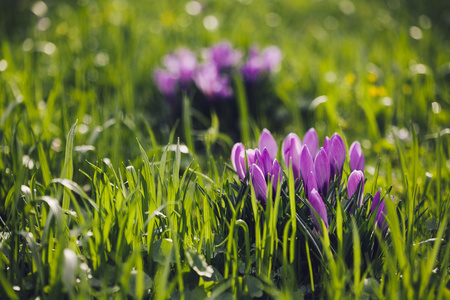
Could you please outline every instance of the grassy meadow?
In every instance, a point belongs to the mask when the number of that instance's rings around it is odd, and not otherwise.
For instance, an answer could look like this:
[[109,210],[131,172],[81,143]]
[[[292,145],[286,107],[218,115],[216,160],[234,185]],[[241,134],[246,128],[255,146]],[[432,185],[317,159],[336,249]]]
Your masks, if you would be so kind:
[[[344,0],[242,0],[194,1],[94,0],[60,1],[2,0],[0,4],[0,299],[450,299],[450,219],[450,4],[445,1],[393,0],[356,1]],[[229,99],[210,101],[193,85],[167,100],[155,84],[155,70],[162,67],[164,56],[185,46],[201,60],[206,48],[227,40],[247,58],[251,47],[278,46],[283,56],[279,70],[256,84],[247,84],[236,68],[229,72],[233,94]],[[317,222],[306,180],[295,181],[293,164],[284,164],[284,138],[291,132],[302,138],[309,128],[315,128],[321,146],[337,131],[347,149],[342,174],[330,180],[328,192],[322,194],[327,219]],[[248,149],[257,147],[263,128],[271,131],[278,147],[276,157],[281,167],[282,179],[274,189],[263,190],[268,202],[262,203],[249,167],[242,181],[230,156],[234,144],[241,141]],[[351,167],[349,149],[354,141],[360,141],[365,160],[364,179],[349,197]],[[383,230],[376,226],[379,217],[370,207],[379,188],[385,205]],[[246,153],[243,164],[250,163]]]

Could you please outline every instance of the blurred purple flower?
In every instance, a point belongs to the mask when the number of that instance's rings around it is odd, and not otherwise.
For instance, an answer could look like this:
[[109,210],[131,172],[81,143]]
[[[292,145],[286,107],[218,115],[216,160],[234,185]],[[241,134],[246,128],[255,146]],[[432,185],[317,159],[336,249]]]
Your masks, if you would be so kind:
[[180,48],[173,53],[165,56],[163,64],[169,72],[175,76],[180,80],[182,85],[185,86],[191,81],[195,73],[197,66],[197,59],[194,53],[192,53],[189,49],[185,48]]
[[313,220],[315,226],[317,230],[321,232],[323,234],[321,226],[314,213],[314,209],[316,211],[318,215],[323,221],[324,222],[327,229],[327,231],[329,227],[327,217],[327,212],[326,207],[320,195],[316,189],[312,189],[310,193],[310,195],[308,199],[311,206],[310,210]]
[[228,42],[221,42],[211,47],[206,50],[206,59],[212,62],[216,65],[219,70],[230,68],[238,64],[242,57],[242,53],[238,50],[233,49],[232,45]]
[[360,183],[362,184],[361,190],[361,194],[359,199],[356,199],[359,207],[361,207],[363,199],[364,183],[364,175],[361,171],[357,170],[354,170],[350,175],[348,179],[348,183],[347,188],[348,196],[349,200],[357,191]]
[[245,80],[249,82],[254,82],[258,80],[261,76],[275,72],[278,69],[282,59],[281,51],[275,46],[270,46],[266,48],[260,54],[258,47],[254,46],[250,50],[247,60],[244,64],[241,69],[241,73]]
[[211,63],[205,63],[197,69],[197,71],[194,76],[194,80],[197,86],[203,93],[208,98],[213,100],[216,99],[226,99],[232,96],[233,92],[229,83],[229,79],[221,75],[215,64]]
[[266,148],[267,149],[270,156],[271,160],[274,160],[276,157],[278,149],[277,144],[270,131],[264,128],[260,136],[258,146],[260,150],[261,151],[262,151]]
[[349,151],[350,161],[350,167],[351,171],[355,170],[359,170],[363,172],[364,172],[365,162],[363,153],[361,147],[360,142],[356,141],[351,144]]
[[174,96],[175,96],[176,93],[178,89],[178,83],[179,85],[178,79],[176,76],[165,70],[159,69],[155,71],[155,80],[159,90],[163,95],[170,98]]

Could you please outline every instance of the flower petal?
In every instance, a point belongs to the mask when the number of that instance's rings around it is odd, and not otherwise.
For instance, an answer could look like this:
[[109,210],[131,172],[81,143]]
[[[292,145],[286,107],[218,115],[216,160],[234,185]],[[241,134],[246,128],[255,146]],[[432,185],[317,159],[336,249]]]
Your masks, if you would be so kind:
[[258,145],[259,149],[263,151],[265,147],[268,151],[270,155],[271,160],[273,160],[276,158],[278,149],[277,144],[275,140],[269,130],[265,129],[263,129],[262,133],[261,133]]
[[330,143],[331,141],[331,145],[329,146],[329,150],[328,155],[329,153],[330,166],[331,178],[335,178],[335,175],[340,176],[342,175],[343,166],[345,161],[346,152],[345,145],[342,139],[339,134],[335,133],[332,137]]
[[370,207],[370,212],[373,213],[377,208],[380,201],[380,190],[378,190],[374,196],[372,202],[371,209]]
[[280,166],[277,160],[275,159],[273,162],[272,169],[270,173],[271,175],[272,184],[274,192],[274,196],[275,195],[277,188],[278,183],[281,182],[282,178],[282,174]]
[[306,187],[306,197],[308,197],[308,196],[313,189],[318,190],[316,179],[314,172],[311,171],[308,177]]
[[295,180],[299,179],[300,175],[300,156],[302,145],[300,138],[294,133],[288,134],[283,143],[282,150],[282,156],[287,168],[289,168],[289,164],[291,160],[294,177]]
[[303,140],[303,144],[308,146],[311,156],[314,157],[316,156],[318,149],[318,137],[316,132],[314,128],[310,128],[304,136]]
[[257,200],[258,200],[264,204],[267,202],[267,186],[264,174],[263,173],[259,167],[255,164],[253,164],[251,168],[251,177],[252,183],[255,193]]
[[320,195],[316,189],[312,189],[308,199],[311,206],[311,207],[310,211],[313,219],[313,221],[317,229],[321,232],[322,232],[322,230],[319,221],[317,220],[313,210],[314,209],[322,220],[323,220],[328,231],[329,226],[328,224],[326,207]]
[[364,173],[365,162],[363,153],[361,147],[360,143],[358,141],[354,141],[350,147],[349,151],[350,161],[350,165],[351,171],[356,170],[360,170]]
[[320,149],[315,158],[314,163],[315,175],[319,193],[324,196],[326,196],[328,191],[330,176],[330,164],[327,153],[326,152],[324,148],[320,148]]
[[305,145],[302,150],[300,157],[300,170],[303,182],[306,187],[308,181],[308,177],[311,172],[314,172],[314,166],[312,158],[308,147]]
[[354,170],[350,175],[348,179],[348,187],[347,185],[348,198],[351,199],[352,197],[358,189],[360,182],[362,182],[362,191],[359,199],[357,199],[359,208],[362,204],[363,197],[364,183],[364,175],[361,171],[357,170]]

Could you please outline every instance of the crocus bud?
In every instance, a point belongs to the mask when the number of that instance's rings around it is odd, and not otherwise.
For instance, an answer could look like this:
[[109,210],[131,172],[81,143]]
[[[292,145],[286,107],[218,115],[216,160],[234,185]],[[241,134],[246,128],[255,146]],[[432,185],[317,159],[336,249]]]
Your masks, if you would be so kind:
[[314,157],[316,156],[318,149],[318,137],[316,132],[314,128],[310,128],[304,136],[303,139],[303,144],[307,146],[309,149],[311,156]]
[[250,50],[247,60],[241,69],[241,72],[244,79],[249,82],[255,82],[261,75],[261,74],[265,69],[265,65],[263,60],[260,56],[258,47],[252,47]]
[[363,153],[361,147],[360,143],[356,140],[350,147],[349,151],[350,161],[350,165],[351,171],[355,170],[359,170],[363,172],[364,172],[365,162]]
[[315,175],[319,193],[323,196],[326,196],[328,191],[329,186],[330,174],[330,164],[327,153],[326,152],[324,148],[320,148],[320,149],[316,156],[314,161],[314,165]]
[[[386,207],[386,203],[385,205],[386,198],[382,200],[379,206],[375,219],[375,227],[378,228],[382,229],[383,235],[385,235],[387,231],[388,227],[388,225],[385,221],[385,217],[387,212]],[[390,200],[394,202],[394,199],[392,195]]]
[[322,229],[320,225],[319,220],[317,220],[315,214],[314,215],[314,210],[316,211],[318,215],[323,221],[324,222],[327,229],[328,231],[329,226],[328,224],[326,207],[320,195],[316,189],[312,189],[311,191],[308,199],[311,206],[310,210],[313,220],[314,224],[318,231],[322,232]]
[[270,173],[271,174],[272,186],[273,186],[274,194],[274,196],[277,190],[278,183],[281,182],[282,178],[282,172],[279,164],[277,160],[275,159],[273,162],[272,169]]
[[348,187],[347,185],[348,198],[351,199],[352,197],[358,189],[358,187],[360,183],[360,181],[362,185],[360,198],[357,201],[359,208],[362,204],[363,199],[364,181],[364,175],[361,171],[357,170],[354,170],[350,175],[348,179]]
[[252,183],[255,192],[256,198],[259,201],[265,205],[267,201],[267,185],[264,174],[263,173],[261,169],[255,164],[254,163],[251,167],[251,173],[250,171]]
[[307,186],[308,181],[308,177],[312,171],[314,174],[314,166],[313,161],[311,155],[307,146],[303,146],[302,153],[301,151],[300,158],[300,168],[301,176],[305,186]]
[[380,190],[378,190],[374,196],[372,202],[371,209],[370,207],[370,212],[373,213],[377,208],[380,201]]
[[289,165],[291,162],[293,171],[294,179],[296,180],[300,178],[300,156],[302,145],[300,138],[294,133],[289,133],[285,139],[282,146],[282,156],[287,168],[289,168]]
[[332,180],[336,176],[341,176],[342,174],[343,166],[345,161],[346,151],[344,143],[342,139],[339,134],[335,133],[330,140],[328,147],[328,154],[330,162],[330,173]]
[[271,160],[274,160],[276,158],[278,149],[277,144],[275,140],[269,130],[265,129],[264,128],[260,136],[258,146],[261,151],[262,151],[266,148],[267,149],[270,156]]
[[[245,177],[246,170],[245,165],[245,153],[244,155],[245,150],[245,146],[241,143],[236,143],[233,147],[231,153],[231,160],[233,167],[236,171],[238,174],[240,179],[243,180]],[[241,153],[244,157],[244,159],[242,163],[241,157]]]

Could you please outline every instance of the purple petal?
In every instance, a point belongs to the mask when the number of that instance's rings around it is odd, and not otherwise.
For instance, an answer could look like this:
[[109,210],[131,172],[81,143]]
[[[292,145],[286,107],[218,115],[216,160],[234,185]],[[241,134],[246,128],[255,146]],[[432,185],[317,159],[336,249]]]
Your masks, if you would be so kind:
[[304,185],[307,185],[308,181],[308,177],[311,172],[314,172],[314,166],[313,161],[311,155],[307,146],[303,146],[303,148],[300,157],[300,170],[302,178]]
[[240,152],[236,152],[235,156],[236,158],[236,170],[241,180],[243,180],[245,177],[247,170],[245,163],[245,148],[243,148]]
[[361,147],[360,143],[356,140],[350,147],[349,151],[350,161],[350,165],[351,171],[356,170],[360,170],[364,173],[365,162],[363,153]]
[[346,152],[344,143],[342,139],[339,134],[335,133],[332,137],[330,143],[331,141],[331,145],[329,147],[329,153],[330,166],[331,178],[335,178],[335,175],[340,176],[342,175],[343,166],[345,161]]
[[218,68],[212,63],[205,63],[197,69],[196,74],[195,72],[194,80],[197,86],[207,98],[214,100],[217,99],[225,99],[231,97],[233,93],[229,81],[229,79],[220,75]]
[[275,140],[269,130],[265,129],[264,128],[260,136],[258,146],[261,150],[262,152],[265,147],[267,149],[270,155],[271,160],[273,160],[276,158],[278,149],[277,144]]
[[[248,165],[249,167],[256,162],[256,150],[258,149],[249,149],[247,150],[246,151],[247,158],[248,162]],[[259,150],[258,151],[259,153]]]
[[313,189],[318,190],[316,179],[314,172],[310,172],[309,176],[308,177],[306,187],[307,187],[306,194],[306,198],[310,194]]
[[364,175],[361,171],[357,170],[354,170],[350,175],[348,179],[348,184],[347,188],[348,196],[349,200],[353,196],[358,189],[359,184],[362,182],[362,191],[360,197],[360,199],[357,199],[359,208],[362,204],[363,197],[364,183]]
[[[232,149],[231,154],[231,159],[232,165],[235,170],[237,170],[236,165],[237,167],[238,158],[240,154],[240,152],[244,149],[245,149],[244,145],[241,143],[235,143]],[[235,155],[238,154],[238,156]]]
[[282,174],[280,166],[277,160],[275,159],[273,162],[272,169],[270,173],[272,175],[271,178],[274,192],[274,196],[275,195],[277,188],[278,183],[281,182],[282,178]]
[[314,163],[315,175],[319,193],[324,196],[326,196],[328,191],[330,176],[330,164],[327,153],[326,152],[324,148],[320,148],[320,149],[315,158]]
[[273,164],[274,159],[271,159],[270,155],[267,148],[264,148],[263,153],[262,151],[261,159],[263,163],[264,167],[264,171],[263,171],[265,175],[269,174],[272,170]]
[[303,144],[308,146],[311,156],[314,157],[316,156],[318,149],[318,137],[316,132],[314,128],[310,128],[304,136],[303,140]]
[[261,75],[265,69],[265,65],[264,61],[259,54],[259,50],[258,47],[252,47],[250,50],[247,60],[241,69],[241,73],[245,80],[249,82],[253,82],[257,80]]
[[264,204],[267,202],[267,186],[264,174],[263,173],[259,167],[255,164],[253,164],[251,168],[251,177],[252,183],[255,193],[257,200],[258,200]]
[[326,135],[324,142],[323,147],[327,153],[329,155],[330,155],[330,151],[331,141],[329,137],[327,136]]
[[283,159],[288,169],[290,161],[291,160],[294,177],[295,180],[299,179],[300,175],[300,156],[302,145],[300,138],[294,133],[290,133],[285,139],[282,146],[282,153]]
[[328,224],[326,207],[320,195],[316,189],[312,189],[309,196],[309,202],[311,206],[310,210],[313,220],[314,224],[318,231],[322,232],[322,229],[319,222],[316,218],[314,211],[315,210],[319,216],[323,221],[324,222],[327,229],[328,231],[329,226]]
[[370,212],[373,213],[376,209],[377,208],[380,201],[380,190],[378,190],[374,196],[372,202],[371,209],[370,207]]

